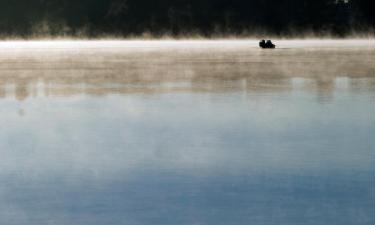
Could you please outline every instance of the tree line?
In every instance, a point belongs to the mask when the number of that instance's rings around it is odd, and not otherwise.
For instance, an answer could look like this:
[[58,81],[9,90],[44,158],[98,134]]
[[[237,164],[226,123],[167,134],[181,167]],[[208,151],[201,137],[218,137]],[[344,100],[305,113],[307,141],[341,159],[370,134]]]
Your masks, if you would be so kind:
[[4,36],[16,36],[27,37],[33,35],[67,35],[72,36],[85,35],[89,37],[95,37],[103,35],[115,35],[124,36],[148,34],[158,37],[167,34],[174,36],[181,36],[195,34],[208,37],[218,35],[249,35],[254,34],[293,35],[309,32],[316,34],[330,34],[340,36],[344,36],[356,31],[361,32],[372,31],[375,27],[375,16],[372,12],[375,4],[374,0],[0,0],[0,34]]

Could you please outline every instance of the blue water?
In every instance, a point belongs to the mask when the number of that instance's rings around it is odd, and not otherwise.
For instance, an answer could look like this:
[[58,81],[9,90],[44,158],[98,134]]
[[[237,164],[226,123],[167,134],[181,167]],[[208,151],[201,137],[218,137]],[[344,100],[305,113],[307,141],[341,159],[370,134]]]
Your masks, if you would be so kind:
[[375,224],[375,81],[373,77],[358,78],[338,76],[326,82],[310,78],[295,77],[259,80],[253,85],[253,78],[194,83],[173,81],[168,83],[146,84],[134,84],[137,91],[129,91],[129,86],[114,82],[102,83],[89,90],[87,82],[80,80],[76,83],[48,84],[42,77],[24,84],[19,77],[16,82],[3,78],[4,98],[0,99],[0,223],[10,225],[85,224],[164,225],[280,225],[370,225]]
[[[88,96],[65,98],[30,99],[20,103],[14,100],[4,100],[0,103],[1,125],[1,192],[2,206],[0,221],[7,224],[373,224],[375,212],[375,140],[372,136],[375,132],[375,106],[371,103],[375,96],[375,92],[361,93],[349,93],[345,90],[334,93],[338,96],[323,103],[314,92],[305,93],[297,90],[284,93],[182,93],[150,95],[111,95],[103,97]],[[18,114],[19,107],[24,110],[23,115]]]

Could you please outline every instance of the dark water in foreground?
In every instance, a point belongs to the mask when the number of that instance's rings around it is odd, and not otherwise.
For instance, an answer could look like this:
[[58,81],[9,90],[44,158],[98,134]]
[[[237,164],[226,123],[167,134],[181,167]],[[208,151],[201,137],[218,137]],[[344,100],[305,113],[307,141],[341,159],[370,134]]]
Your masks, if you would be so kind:
[[359,44],[352,42],[327,42],[311,41],[279,43],[281,49],[273,51],[260,51],[254,42],[13,42],[0,44],[0,180],[0,223],[10,225],[78,224],[182,225],[295,225],[354,225],[375,223],[375,66],[371,64],[375,59],[375,42],[369,41]]

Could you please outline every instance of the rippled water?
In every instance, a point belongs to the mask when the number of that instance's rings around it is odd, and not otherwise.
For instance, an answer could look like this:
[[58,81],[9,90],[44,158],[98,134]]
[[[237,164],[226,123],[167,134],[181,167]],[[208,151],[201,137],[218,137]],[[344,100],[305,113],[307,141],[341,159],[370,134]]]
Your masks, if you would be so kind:
[[354,225],[375,223],[375,103],[375,41],[279,41],[276,50],[259,50],[255,41],[134,41],[130,42],[112,41],[41,42],[0,42],[0,223],[10,225],[78,224],[182,225],[293,225]]

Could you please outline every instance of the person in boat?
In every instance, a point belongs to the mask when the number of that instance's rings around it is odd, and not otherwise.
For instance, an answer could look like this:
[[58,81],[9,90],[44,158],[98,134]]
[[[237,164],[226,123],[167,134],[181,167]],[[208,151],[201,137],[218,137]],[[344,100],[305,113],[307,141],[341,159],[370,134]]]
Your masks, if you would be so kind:
[[271,40],[266,40],[268,41],[262,40],[261,40],[259,44],[260,47],[263,48],[268,48],[272,49],[276,47],[277,46],[273,44]]
[[269,48],[274,48],[277,46],[273,44],[271,40],[268,40],[266,43],[266,47]]
[[261,40],[259,43],[259,45],[261,48],[265,48],[266,44],[266,41],[265,40]]

